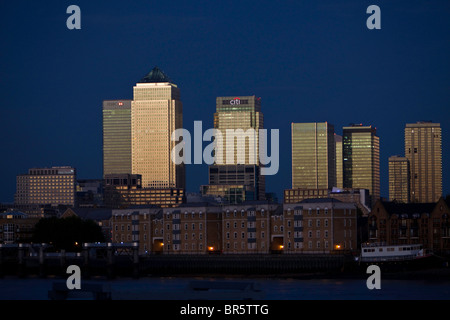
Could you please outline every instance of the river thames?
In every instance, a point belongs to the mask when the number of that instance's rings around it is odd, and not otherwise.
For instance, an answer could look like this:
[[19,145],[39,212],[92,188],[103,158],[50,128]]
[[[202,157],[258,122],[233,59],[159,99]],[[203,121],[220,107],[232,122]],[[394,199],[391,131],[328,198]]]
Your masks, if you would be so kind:
[[[368,289],[365,278],[355,279],[310,279],[249,277],[243,278],[229,277],[144,277],[139,279],[125,278],[119,278],[111,280],[99,279],[81,280],[81,286],[86,283],[94,283],[107,285],[110,290],[113,300],[182,300],[205,299],[211,300],[230,299],[242,299],[237,293],[234,297],[232,290],[212,290],[205,295],[197,295],[203,291],[193,291],[190,285],[194,282],[200,282],[205,284],[242,283],[252,283],[259,293],[253,298],[265,300],[446,300],[450,299],[450,278],[420,280],[416,279],[412,280],[381,279],[381,289]],[[47,278],[31,277],[25,278],[5,277],[0,280],[0,300],[48,300],[48,293],[54,282],[65,282],[65,278],[51,277]],[[89,299],[89,296],[82,296],[77,299]],[[225,297],[223,291],[229,291]]]

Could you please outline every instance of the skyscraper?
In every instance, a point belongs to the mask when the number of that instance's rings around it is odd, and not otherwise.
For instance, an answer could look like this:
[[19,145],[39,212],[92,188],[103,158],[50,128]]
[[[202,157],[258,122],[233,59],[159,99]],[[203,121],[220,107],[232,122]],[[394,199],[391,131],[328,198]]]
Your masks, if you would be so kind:
[[228,185],[236,192],[238,188],[243,195],[248,191],[254,194],[253,199],[261,200],[265,199],[265,177],[260,174],[259,143],[259,129],[263,129],[263,114],[261,111],[261,99],[254,96],[228,96],[228,97],[216,97],[216,111],[214,114],[214,128],[219,130],[223,138],[222,147],[216,150],[216,155],[222,154],[221,161],[217,161],[209,167],[209,188],[203,188],[211,190],[215,188],[211,185],[221,185],[221,191],[226,190],[222,187]]
[[171,151],[178,142],[172,141],[171,136],[173,131],[182,127],[182,103],[180,99],[180,89],[156,66],[133,87],[133,99],[131,107],[132,174],[140,174],[142,178],[142,188],[185,188],[185,171],[184,164],[175,164],[171,158]]
[[441,128],[439,123],[433,123],[430,121],[422,121],[412,124],[406,124],[405,131],[405,157],[409,160],[410,166],[410,176],[411,202],[437,202],[442,194],[442,156],[441,133]]
[[406,203],[410,203],[410,172],[409,161],[406,157],[392,156],[388,158],[389,178],[389,201],[396,201]]
[[334,131],[334,126],[326,122],[320,123],[291,123],[292,147],[292,188],[311,189],[324,189],[331,188],[336,186],[336,159]]
[[103,105],[103,176],[110,174],[130,174],[132,169],[131,162],[131,100],[104,100]]
[[339,188],[343,188],[343,153],[342,140],[342,136],[340,135],[336,135],[335,133],[334,137],[335,142],[336,160],[336,187]]
[[380,143],[379,138],[376,134],[376,128],[371,126],[356,125],[352,125],[343,128],[343,180],[344,188],[349,188],[368,189],[371,197],[372,206],[380,197]]

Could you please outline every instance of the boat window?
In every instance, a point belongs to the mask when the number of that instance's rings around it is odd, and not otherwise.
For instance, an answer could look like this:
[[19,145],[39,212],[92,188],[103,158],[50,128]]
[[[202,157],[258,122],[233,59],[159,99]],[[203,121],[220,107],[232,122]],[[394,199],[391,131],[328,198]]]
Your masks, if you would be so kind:
[[382,252],[383,250],[383,248],[379,248],[379,252]]

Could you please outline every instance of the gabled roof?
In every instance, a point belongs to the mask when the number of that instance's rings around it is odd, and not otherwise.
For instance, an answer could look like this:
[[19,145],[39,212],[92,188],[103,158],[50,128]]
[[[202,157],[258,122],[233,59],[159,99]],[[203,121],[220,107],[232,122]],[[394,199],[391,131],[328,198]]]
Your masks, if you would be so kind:
[[171,82],[170,78],[161,70],[156,66],[155,66],[148,74],[141,79],[138,83],[154,83],[167,82]]
[[382,204],[389,215],[395,214],[400,215],[405,215],[411,216],[415,214],[421,214],[426,213],[430,214],[434,209],[437,203],[409,203],[387,202],[382,202]]
[[309,198],[301,201],[298,203],[327,203],[332,202],[336,203],[340,203],[343,202],[339,200],[334,198]]
[[69,210],[73,211],[76,215],[77,216],[82,219],[88,219],[96,221],[107,220],[111,218],[112,216],[112,209],[106,208],[70,208]]

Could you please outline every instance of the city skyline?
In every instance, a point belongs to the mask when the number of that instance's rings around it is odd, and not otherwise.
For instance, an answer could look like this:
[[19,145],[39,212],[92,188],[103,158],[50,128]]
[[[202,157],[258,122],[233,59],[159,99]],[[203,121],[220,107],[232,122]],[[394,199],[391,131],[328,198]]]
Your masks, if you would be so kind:
[[[325,1],[315,4],[300,3],[292,8],[286,6],[272,7],[270,3],[256,8],[243,3],[240,11],[221,4],[207,4],[203,8],[183,5],[174,13],[164,4],[124,7],[117,1],[107,6],[79,1],[83,19],[82,29],[69,31],[65,26],[65,5],[47,4],[45,14],[39,4],[1,3],[2,10],[8,13],[2,23],[1,34],[11,49],[1,53],[2,90],[5,100],[0,114],[4,122],[1,139],[3,152],[1,171],[0,202],[13,202],[16,176],[25,172],[30,168],[69,165],[77,169],[79,178],[102,178],[101,102],[107,99],[132,99],[132,87],[153,65],[158,65],[174,78],[183,91],[184,127],[192,132],[194,120],[201,120],[211,128],[215,97],[236,94],[262,97],[266,117],[265,128],[280,128],[280,173],[266,178],[266,192],[276,192],[281,200],[283,189],[291,187],[290,122],[333,122],[336,134],[341,135],[343,127],[351,123],[374,125],[380,138],[381,196],[388,198],[388,157],[397,154],[404,157],[404,124],[425,120],[441,123],[442,143],[443,195],[449,194],[449,134],[450,120],[446,116],[450,98],[448,94],[450,66],[447,60],[450,48],[444,39],[449,23],[446,14],[450,4],[438,2],[433,5],[411,4],[404,6],[398,4],[380,3],[383,19],[382,30],[368,30],[365,26],[367,5],[347,2],[341,5]],[[187,165],[187,192],[198,192],[199,186],[208,182],[207,165]],[[160,24],[167,16],[177,18],[171,28],[164,30]],[[26,75],[32,85],[26,90],[21,90]],[[114,35],[116,41],[107,42],[108,35]],[[233,23],[221,24],[227,20],[231,15]],[[126,40],[126,49],[117,44]],[[256,15],[246,16],[249,9]],[[14,36],[5,32],[15,29]],[[274,23],[265,25],[269,18]],[[149,28],[143,27],[150,20]]]

